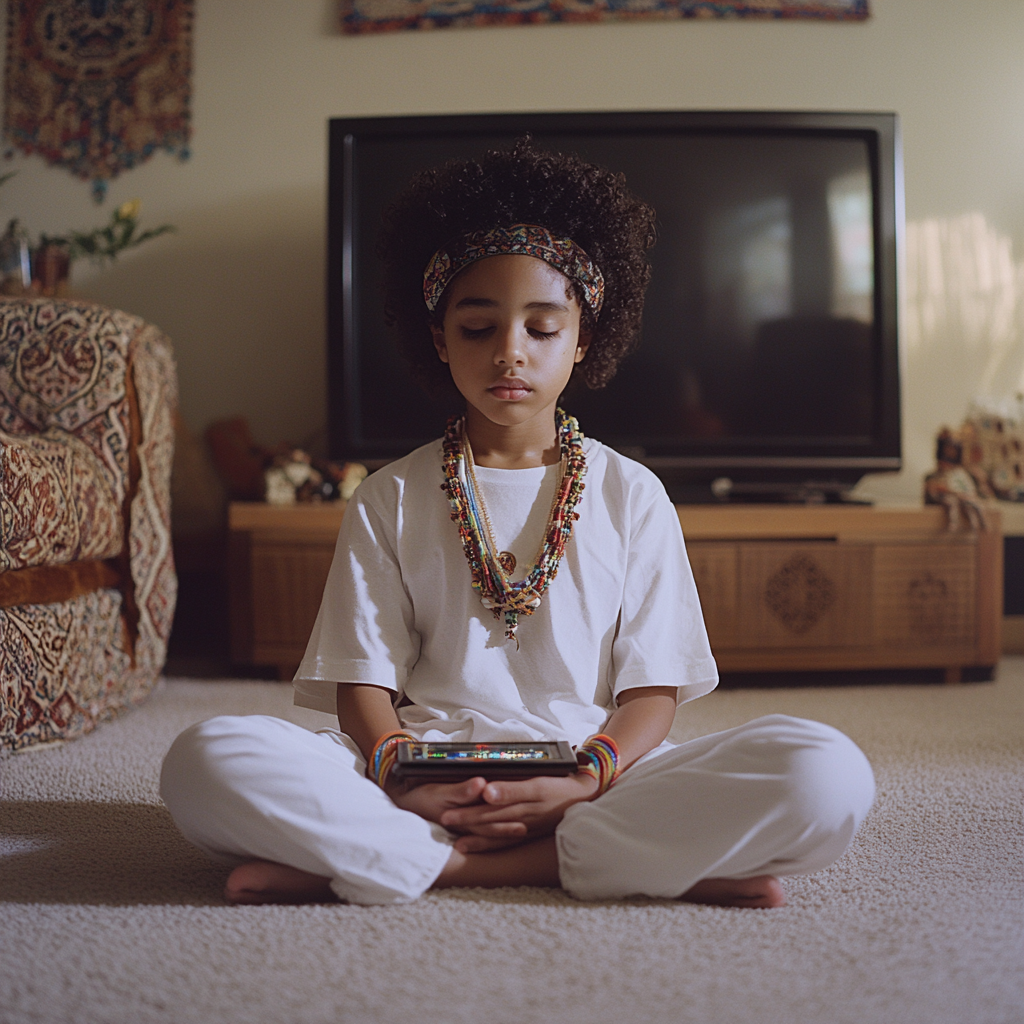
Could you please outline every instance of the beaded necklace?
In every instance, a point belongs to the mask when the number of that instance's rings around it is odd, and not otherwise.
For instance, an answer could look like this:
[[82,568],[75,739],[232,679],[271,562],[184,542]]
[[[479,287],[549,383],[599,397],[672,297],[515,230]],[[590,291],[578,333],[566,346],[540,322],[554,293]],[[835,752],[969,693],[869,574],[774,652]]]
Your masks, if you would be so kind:
[[576,420],[557,408],[555,417],[561,455],[560,480],[554,497],[541,548],[533,566],[522,581],[514,582],[509,578],[514,568],[514,559],[506,552],[498,552],[473,467],[472,452],[462,418],[454,417],[448,421],[443,444],[443,465],[445,481],[441,486],[448,496],[452,519],[457,525],[471,573],[472,585],[481,595],[481,603],[499,619],[504,618],[506,640],[514,640],[519,648],[517,632],[519,615],[531,615],[541,602],[541,596],[553,580],[572,531],[572,525],[580,516],[575,510],[582,495],[586,466],[582,435]]

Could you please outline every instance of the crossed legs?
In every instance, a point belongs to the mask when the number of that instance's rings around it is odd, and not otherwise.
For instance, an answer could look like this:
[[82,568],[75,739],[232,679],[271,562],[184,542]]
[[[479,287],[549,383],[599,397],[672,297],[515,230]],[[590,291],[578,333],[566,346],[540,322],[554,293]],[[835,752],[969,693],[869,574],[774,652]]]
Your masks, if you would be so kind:
[[[557,852],[554,837],[545,838],[504,851],[464,855],[454,849],[448,863],[433,884],[434,888],[461,887],[491,887],[524,885],[554,887],[559,885]],[[230,902],[244,904],[328,902],[336,899],[328,878],[283,865],[265,861],[253,861],[237,867],[230,875],[225,886],[225,898]],[[703,879],[681,896],[682,900],[695,903],[754,908],[778,907],[785,905],[785,892],[778,878],[766,875],[745,879]]]
[[779,875],[811,872],[827,865],[843,852],[871,804],[874,786],[866,760],[853,743],[829,727],[776,715],[682,745],[636,765],[600,801],[572,806],[555,835],[492,853],[465,854],[455,850],[446,831],[394,807],[383,793],[359,774],[357,754],[338,736],[311,734],[280,720],[256,717],[212,720],[182,734],[165,763],[161,793],[187,838],[236,866],[227,880],[226,898],[238,903],[303,902],[340,898],[361,904],[412,900],[428,887],[560,885],[579,898],[610,898],[642,894],[729,906],[774,907],[786,902]]

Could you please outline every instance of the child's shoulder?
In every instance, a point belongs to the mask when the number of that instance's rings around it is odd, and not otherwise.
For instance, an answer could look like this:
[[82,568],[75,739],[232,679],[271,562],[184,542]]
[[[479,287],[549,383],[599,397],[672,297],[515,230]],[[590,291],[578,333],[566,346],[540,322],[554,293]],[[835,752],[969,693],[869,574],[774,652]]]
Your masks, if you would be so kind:
[[670,503],[662,481],[647,467],[595,439],[587,437],[584,448],[587,460],[587,483],[590,488],[598,487],[606,503],[610,502],[636,510],[644,508],[656,503]]
[[440,486],[439,468],[441,464],[442,440],[437,439],[374,471],[361,482],[354,495],[359,501],[379,506],[391,504],[401,499],[408,489],[431,485]]

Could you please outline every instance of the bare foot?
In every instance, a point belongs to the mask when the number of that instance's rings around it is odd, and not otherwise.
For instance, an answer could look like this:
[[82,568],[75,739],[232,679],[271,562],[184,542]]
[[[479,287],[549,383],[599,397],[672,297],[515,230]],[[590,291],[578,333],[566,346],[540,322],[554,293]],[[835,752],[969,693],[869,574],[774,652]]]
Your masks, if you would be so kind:
[[242,904],[297,903],[328,902],[338,899],[330,888],[328,878],[312,874],[293,867],[266,861],[254,861],[239,866],[229,876],[225,887],[224,896],[229,902]]
[[778,878],[768,875],[744,879],[711,878],[700,881],[682,896],[682,900],[701,904],[753,908],[772,908],[784,906],[786,902],[785,892]]
[[[434,889],[455,886],[479,887],[524,886],[559,887],[558,861],[554,838],[549,836],[526,844],[486,853],[463,853],[454,847],[447,864],[433,884]],[[768,908],[785,906],[786,900],[782,885],[775,876],[766,875],[747,879],[714,878],[702,880],[683,895],[682,900],[695,903],[750,908]]]

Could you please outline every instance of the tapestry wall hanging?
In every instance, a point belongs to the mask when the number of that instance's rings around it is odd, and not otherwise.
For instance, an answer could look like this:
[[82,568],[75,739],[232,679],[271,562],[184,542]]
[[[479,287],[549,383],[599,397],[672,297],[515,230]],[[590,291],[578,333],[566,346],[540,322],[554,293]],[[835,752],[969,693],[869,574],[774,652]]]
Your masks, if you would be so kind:
[[93,195],[100,202],[110,179],[146,160],[160,148],[187,158],[190,127],[191,38],[194,0],[8,0],[8,17],[4,131],[8,145],[69,169],[74,175],[92,182]]
[[415,29],[566,22],[577,23],[622,20],[712,19],[733,18],[845,20],[860,21],[869,17],[869,0],[748,0],[744,2],[713,2],[709,0],[342,0],[342,31],[350,34]]

